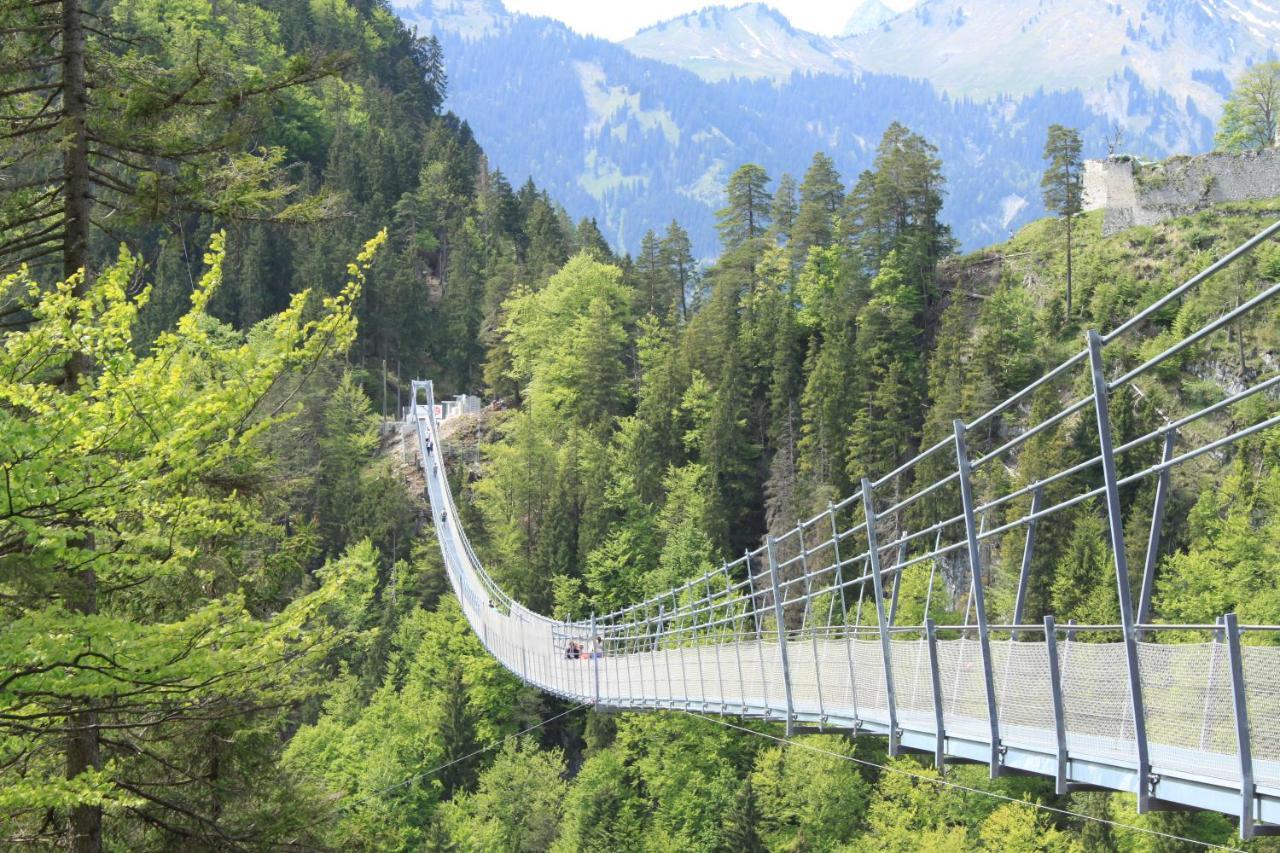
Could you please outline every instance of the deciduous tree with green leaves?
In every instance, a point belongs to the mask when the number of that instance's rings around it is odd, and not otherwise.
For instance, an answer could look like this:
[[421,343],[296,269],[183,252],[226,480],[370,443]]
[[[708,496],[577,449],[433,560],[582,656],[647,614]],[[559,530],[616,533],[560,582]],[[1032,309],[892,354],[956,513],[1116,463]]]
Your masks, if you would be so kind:
[[1228,151],[1258,150],[1280,144],[1280,62],[1272,61],[1257,64],[1242,73],[1225,103],[1215,138],[1216,148]]
[[[128,253],[90,282],[80,272],[49,290],[40,289],[22,269],[0,281],[0,298],[23,303],[32,321],[0,340],[0,597],[6,627],[0,633],[0,739],[1,811],[10,815],[16,838],[42,842],[61,835],[74,850],[102,849],[102,813],[131,814],[162,829],[169,839],[243,840],[255,837],[255,815],[228,808],[219,788],[184,788],[218,769],[166,760],[166,751],[180,728],[234,720],[298,699],[309,687],[309,669],[339,635],[316,621],[321,609],[338,594],[348,574],[336,567],[316,594],[300,597],[278,614],[249,612],[233,549],[219,547],[266,528],[253,495],[264,472],[260,437],[292,414],[292,395],[318,363],[349,346],[355,335],[353,309],[365,271],[382,237],[374,239],[351,267],[348,288],[318,302],[303,292],[286,311],[241,334],[209,317],[207,307],[221,280],[223,237],[218,234],[206,258],[208,270],[192,295],[192,308],[176,327],[140,353],[133,336],[143,296],[129,297],[140,266]],[[71,381],[56,381],[73,359],[85,366]]]

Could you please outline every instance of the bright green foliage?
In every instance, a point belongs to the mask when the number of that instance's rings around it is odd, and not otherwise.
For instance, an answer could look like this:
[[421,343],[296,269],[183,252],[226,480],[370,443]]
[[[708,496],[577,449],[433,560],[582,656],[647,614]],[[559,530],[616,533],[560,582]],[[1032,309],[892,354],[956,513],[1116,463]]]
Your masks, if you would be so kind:
[[1167,557],[1159,581],[1159,611],[1172,621],[1189,622],[1212,621],[1224,612],[1235,612],[1244,624],[1270,623],[1280,611],[1280,584],[1275,574],[1280,570],[1280,434],[1273,430],[1247,446],[1215,488],[1203,490],[1188,518],[1190,538],[1188,550]]
[[624,750],[614,747],[600,751],[586,760],[576,776],[564,810],[564,819],[558,840],[552,849],[558,853],[574,853],[585,850],[630,850],[641,846],[647,814],[647,804],[636,793]]
[[1242,73],[1236,82],[1233,92],[1223,105],[1223,111],[1215,138],[1215,144],[1219,149],[1235,152],[1262,149],[1276,145],[1280,140],[1277,134],[1280,130],[1280,62],[1273,61],[1255,64]]
[[[183,785],[202,772],[169,752],[189,746],[180,740],[215,722],[251,730],[254,712],[299,699],[315,689],[316,664],[347,631],[322,617],[367,595],[369,578],[358,559],[336,563],[323,573],[318,591],[298,597],[274,614],[249,612],[247,582],[291,569],[288,558],[247,571],[235,542],[270,533],[253,486],[266,470],[260,438],[294,413],[275,388],[295,384],[324,357],[349,345],[356,331],[351,314],[367,266],[383,237],[373,239],[350,270],[351,283],[338,295],[313,304],[306,293],[297,294],[288,310],[241,335],[205,313],[221,280],[223,241],[218,235],[205,259],[208,268],[178,326],[140,353],[133,337],[140,305],[126,295],[139,266],[127,253],[86,287],[74,279],[43,292],[21,273],[0,281],[0,301],[23,300],[33,322],[0,341],[0,444],[5,475],[0,512],[0,585],[6,613],[0,656],[14,667],[0,685],[0,707],[4,708],[5,811],[26,822],[80,803],[116,811],[126,806],[189,827],[222,815],[232,833],[259,821],[266,802],[234,802],[244,792],[216,784],[211,794],[177,794],[177,802],[152,794],[153,785]],[[91,719],[128,731],[127,741],[104,736],[91,745],[103,755],[87,772],[61,783],[52,764],[69,731]],[[48,381],[68,360],[79,357],[94,368],[70,388]]]
[[[477,760],[473,757],[432,774],[421,771],[465,758],[482,745],[493,745],[522,725],[523,688],[481,648],[453,599],[445,599],[436,611],[415,610],[404,619],[395,636],[391,671],[364,709],[331,700],[317,724],[301,729],[290,742],[286,755],[287,764],[302,777],[343,795],[336,808],[330,840],[342,847],[355,841],[384,849],[413,848],[424,844],[435,805],[450,793],[475,781]],[[502,833],[511,827],[483,827],[475,831]]]
[[562,816],[568,805],[568,786],[562,779],[565,772],[563,754],[558,750],[539,750],[533,741],[514,739],[507,742],[495,758],[493,764],[482,773],[474,793],[454,798],[443,810],[442,819],[448,829],[450,839],[459,849],[469,851],[510,851],[514,853],[534,853],[550,849],[558,834]]
[[983,849],[1016,853],[1082,853],[1085,849],[1079,840],[1072,838],[1054,827],[1044,812],[1038,811],[1029,804],[1008,803],[996,809],[981,825],[978,833]]
[[852,744],[837,736],[806,736],[796,741],[803,746],[775,747],[764,750],[757,756],[750,780],[760,816],[759,830],[770,849],[830,850],[858,836],[866,813],[871,787],[853,763],[841,756],[853,756]]
[[584,426],[619,412],[625,398],[622,386],[624,347],[627,341],[625,329],[630,317],[630,293],[622,284],[620,270],[581,254],[573,259],[540,290],[519,294],[507,304],[507,320],[503,328],[512,355],[512,377],[525,386],[534,409]]

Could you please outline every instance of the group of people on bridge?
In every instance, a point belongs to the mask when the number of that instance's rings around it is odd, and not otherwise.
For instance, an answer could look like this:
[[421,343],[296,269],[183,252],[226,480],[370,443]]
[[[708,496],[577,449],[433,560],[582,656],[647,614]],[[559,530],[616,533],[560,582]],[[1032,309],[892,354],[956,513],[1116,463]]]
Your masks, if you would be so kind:
[[565,658],[573,660],[590,660],[604,657],[603,641],[601,636],[596,636],[591,642],[590,650],[586,646],[585,641],[581,643],[573,639],[569,640],[565,650]]

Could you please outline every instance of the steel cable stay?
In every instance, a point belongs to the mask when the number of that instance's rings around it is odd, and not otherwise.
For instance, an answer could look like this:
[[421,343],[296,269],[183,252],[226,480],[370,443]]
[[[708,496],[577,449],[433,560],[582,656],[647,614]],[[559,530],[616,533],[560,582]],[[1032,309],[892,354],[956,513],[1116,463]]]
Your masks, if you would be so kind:
[[[479,561],[463,529],[444,470],[431,382],[414,381],[410,413],[433,519],[451,585],[473,630],[490,653],[521,679],[566,699],[614,709],[672,709],[783,722],[788,731],[845,731],[888,736],[890,749],[988,765],[992,777],[1017,771],[1053,777],[1056,790],[1101,789],[1136,793],[1139,811],[1179,807],[1215,810],[1239,817],[1242,839],[1280,828],[1280,690],[1280,646],[1242,642],[1242,636],[1269,636],[1278,626],[1240,625],[1233,613],[1210,625],[1169,624],[1150,617],[1166,494],[1197,458],[1223,458],[1233,444],[1280,426],[1280,373],[1249,376],[1241,387],[1134,438],[1113,444],[1109,397],[1135,383],[1167,380],[1210,336],[1275,303],[1280,284],[1267,284],[1254,295],[1148,356],[1160,311],[1280,231],[1278,221],[1106,334],[1089,331],[1084,348],[1037,379],[878,479],[863,478],[856,492],[701,576],[614,612],[558,621],[533,612],[507,594]],[[1038,526],[1089,500],[1107,517],[1121,622],[1115,625],[1027,624],[1022,614]],[[999,486],[1035,439],[1065,428],[1097,436],[1094,455],[1029,481]],[[1132,485],[1154,478],[1157,486],[1139,584],[1130,582],[1123,514],[1147,511],[1132,504]],[[1007,551],[1020,566],[1014,613],[991,614],[987,597],[995,558]],[[897,624],[902,578],[929,563],[925,624]],[[954,576],[965,579],[965,625],[933,624],[936,577],[947,587]],[[1030,424],[1032,400],[1068,400]],[[1146,337],[1122,354],[1114,344],[1148,326]],[[1156,462],[1134,454],[1164,446]],[[1129,588],[1142,590],[1135,606]]]

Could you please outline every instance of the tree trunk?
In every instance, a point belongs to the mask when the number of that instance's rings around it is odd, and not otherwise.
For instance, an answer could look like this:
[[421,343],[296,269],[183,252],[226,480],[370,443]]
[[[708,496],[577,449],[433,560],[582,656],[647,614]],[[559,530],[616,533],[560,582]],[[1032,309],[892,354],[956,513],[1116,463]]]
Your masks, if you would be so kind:
[[[76,289],[78,295],[85,293],[90,282],[89,243],[91,197],[87,119],[87,94],[85,64],[86,42],[80,0],[62,0],[62,59],[62,111],[66,137],[62,176],[65,220],[63,242],[63,272],[65,279],[81,273]],[[69,729],[65,751],[67,779],[73,779],[85,772],[101,767],[97,711],[90,705],[68,717]],[[97,805],[75,805],[69,813],[70,847],[78,853],[97,853],[102,850],[102,810]],[[72,582],[79,587],[70,599],[71,606],[80,613],[91,614],[97,611],[96,576],[91,568],[78,573]],[[67,386],[70,390],[87,368],[87,358],[78,352],[67,364]]]
[[1072,240],[1073,218],[1069,213],[1066,218],[1067,246],[1066,295],[1066,315],[1070,317],[1072,309]]

